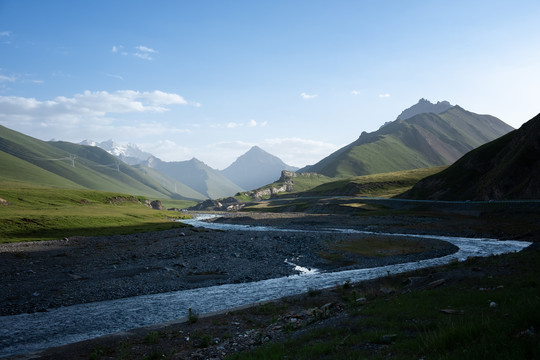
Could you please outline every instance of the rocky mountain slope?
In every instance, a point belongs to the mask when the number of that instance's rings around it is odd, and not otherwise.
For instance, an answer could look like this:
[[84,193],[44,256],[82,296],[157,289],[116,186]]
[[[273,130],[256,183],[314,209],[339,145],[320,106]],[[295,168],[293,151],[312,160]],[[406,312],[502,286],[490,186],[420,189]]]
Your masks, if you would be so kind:
[[535,199],[540,199],[540,115],[537,115],[517,130],[484,145],[468,153],[447,169],[437,174],[420,181],[408,192],[402,196],[409,198],[445,200]]
[[120,144],[111,139],[100,143],[90,140],[85,140],[80,143],[82,145],[96,146],[101,148],[111,154],[117,157],[124,162],[130,165],[136,165],[147,160],[152,154],[143,151],[135,144]]
[[[451,164],[469,151],[485,143],[495,139],[513,130],[511,126],[490,115],[481,115],[470,112],[456,105],[438,114],[433,112],[417,114],[405,120],[398,119],[371,133],[363,132],[356,141],[340,149],[314,165],[303,168],[298,172],[315,172],[332,177],[348,177],[405,170],[430,167]],[[418,107],[412,106],[413,112],[425,107],[425,101],[421,100]],[[431,108],[446,107],[448,102],[435,103]],[[401,116],[406,117],[409,112],[405,111]]]
[[453,106],[447,101],[440,101],[434,104],[427,100],[423,98],[418,101],[418,103],[406,109],[399,115],[398,114],[397,120],[405,120],[410,118],[416,115],[424,113],[432,113],[439,114],[449,109]]
[[241,156],[228,167],[220,172],[242,188],[248,190],[256,189],[260,187],[271,183],[279,179],[281,174],[282,170],[295,171],[299,169],[286,164],[280,159],[257,146],[253,146],[250,150]]

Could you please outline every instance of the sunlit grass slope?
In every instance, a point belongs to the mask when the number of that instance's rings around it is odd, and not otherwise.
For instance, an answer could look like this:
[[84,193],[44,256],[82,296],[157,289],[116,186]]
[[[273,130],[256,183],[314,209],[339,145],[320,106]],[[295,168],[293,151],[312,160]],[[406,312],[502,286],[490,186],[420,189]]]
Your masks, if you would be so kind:
[[155,178],[150,174],[141,171],[120,161],[109,153],[97,147],[86,146],[65,142],[45,142],[0,126],[0,180],[22,182],[37,185],[42,185],[66,188],[86,188],[96,190],[127,193],[158,198],[189,198],[193,196],[200,199],[204,197],[194,191],[163,177]]
[[301,195],[340,196],[358,196],[381,197],[392,197],[408,190],[423,178],[438,173],[448,167],[445,166],[435,167],[369,175],[355,177],[327,182],[302,193]]
[[120,193],[105,192],[81,189],[64,189],[33,186],[2,182],[0,186],[0,198],[8,202],[0,201],[0,243],[7,242],[63,239],[65,237],[122,234],[161,230],[184,226],[180,223],[171,221],[170,217],[182,217],[181,213],[153,210],[143,204],[145,199]]

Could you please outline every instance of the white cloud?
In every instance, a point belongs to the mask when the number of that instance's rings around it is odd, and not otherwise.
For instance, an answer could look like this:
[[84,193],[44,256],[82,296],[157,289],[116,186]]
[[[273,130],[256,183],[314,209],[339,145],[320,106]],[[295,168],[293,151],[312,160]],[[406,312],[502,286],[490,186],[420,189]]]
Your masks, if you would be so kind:
[[355,95],[360,95],[361,93],[361,92],[357,90],[353,90],[352,92],[351,90],[351,94],[357,96]]
[[23,124],[43,127],[66,126],[74,126],[82,124],[93,123],[102,125],[112,123],[114,119],[108,118],[108,114],[144,113],[148,112],[161,113],[170,110],[169,105],[183,105],[188,103],[183,97],[177,94],[163,92],[158,90],[151,92],[142,92],[131,90],[123,90],[110,93],[106,91],[87,91],[70,97],[60,96],[50,100],[38,100],[34,98],[29,98],[13,96],[0,96],[0,120],[16,125]]
[[156,53],[158,52],[154,49],[145,46],[139,45],[141,46],[134,47],[141,52],[148,53]]
[[318,95],[316,94],[308,94],[304,92],[303,92],[300,94],[303,99],[312,99],[318,97]]
[[124,80],[124,78],[122,76],[113,74],[104,74],[108,77],[115,78],[115,79]]
[[152,58],[151,54],[154,54],[158,52],[154,49],[145,46],[139,45],[141,46],[137,46],[136,48],[138,51],[133,54],[136,57],[147,60],[152,60]]
[[257,122],[256,120],[252,119],[246,122],[229,122],[225,125],[221,124],[214,124],[209,126],[212,128],[221,128],[226,127],[224,128],[234,129],[244,127],[252,128],[257,127],[265,127],[268,123],[267,121],[261,122]]
[[335,151],[340,147],[332,144],[316,140],[306,139],[295,137],[289,138],[278,138],[266,139],[262,142],[261,146],[273,155],[277,156],[289,165],[300,167],[313,164],[317,162]]
[[11,35],[11,31],[0,31],[0,37],[10,37]]
[[152,57],[147,53],[134,53],[133,56],[146,60],[151,61],[152,59]]
[[17,77],[13,75],[7,76],[9,75],[4,75],[0,74],[0,82],[15,82],[17,79]]
[[387,98],[391,97],[391,95],[387,93],[385,94],[379,94],[378,97],[381,98]]
[[114,53],[120,53],[125,56],[129,55],[150,61],[153,59],[151,54],[156,54],[159,52],[158,51],[152,48],[142,45],[136,46],[135,49],[136,51],[132,53],[131,54],[125,51],[121,51],[125,48],[121,45],[113,45],[111,51]]
[[142,143],[137,144],[143,151],[148,152],[155,156],[164,161],[180,161],[189,159],[195,156],[192,150],[173,141],[168,139],[163,140],[159,140],[154,142]]

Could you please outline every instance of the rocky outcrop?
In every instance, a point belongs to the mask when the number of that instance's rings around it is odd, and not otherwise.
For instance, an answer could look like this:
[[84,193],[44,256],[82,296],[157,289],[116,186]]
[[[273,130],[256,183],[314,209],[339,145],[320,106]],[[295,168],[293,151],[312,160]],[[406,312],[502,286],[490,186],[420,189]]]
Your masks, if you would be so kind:
[[216,200],[209,199],[202,202],[192,207],[188,208],[188,210],[193,211],[237,211],[242,209],[246,204],[241,203],[236,199],[232,197],[228,198],[222,199],[220,201]]

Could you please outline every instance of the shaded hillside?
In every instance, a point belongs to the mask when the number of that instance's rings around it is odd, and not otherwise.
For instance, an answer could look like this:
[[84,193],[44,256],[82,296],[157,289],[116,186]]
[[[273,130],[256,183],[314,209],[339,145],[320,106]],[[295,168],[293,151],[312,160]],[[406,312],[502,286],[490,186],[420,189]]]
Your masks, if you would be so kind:
[[523,199],[540,199],[540,114],[518,129],[496,140],[486,144],[468,153],[447,169],[437,174],[422,180],[402,197],[421,199],[454,200]]
[[204,163],[194,158],[188,161],[170,162],[166,162],[154,157],[150,157],[144,165],[150,168],[160,172],[186,185],[197,192],[207,197],[214,199],[230,196],[244,190],[228,179],[217,170],[213,169]]
[[487,142],[495,139],[514,129],[491,115],[479,115],[465,110],[457,105],[439,114],[431,113],[422,113],[405,120],[399,119],[382,127],[377,131],[370,133],[363,132],[356,141],[340,149],[314,165],[301,169],[300,172],[316,172],[332,177],[349,177],[438,166],[451,164],[467,152]]
[[106,191],[119,192],[162,198],[180,198],[181,194],[176,194],[142,173],[117,159],[100,148],[80,145],[66,142],[45,142],[0,126],[0,158],[2,159],[0,181],[20,182],[38,185],[73,188],[83,188]]
[[295,171],[299,169],[286,164],[279,158],[263,150],[257,146],[253,146],[250,150],[238,158],[228,167],[221,171],[223,175],[242,188],[247,190],[256,189],[260,187],[274,182],[280,178],[281,170]]

